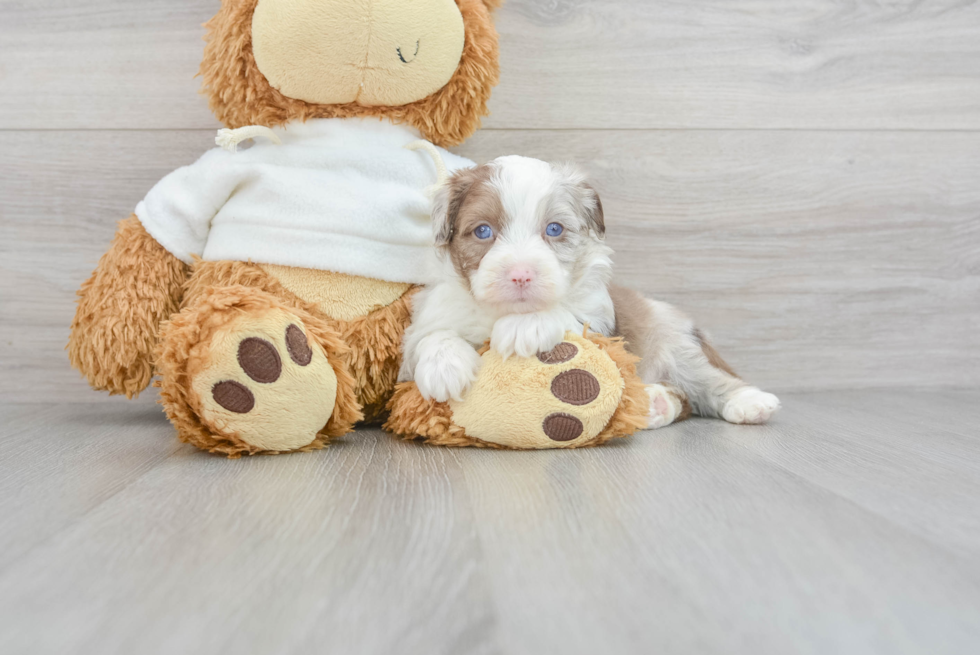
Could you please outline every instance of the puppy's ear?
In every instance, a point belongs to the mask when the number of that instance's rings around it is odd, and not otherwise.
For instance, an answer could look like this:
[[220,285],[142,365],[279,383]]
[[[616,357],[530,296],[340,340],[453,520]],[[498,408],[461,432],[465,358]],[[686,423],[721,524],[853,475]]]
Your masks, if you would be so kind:
[[486,165],[456,171],[439,190],[434,198],[432,215],[435,244],[441,247],[448,246],[455,235],[460,210],[474,184],[485,177]]
[[587,180],[585,173],[576,166],[569,164],[556,164],[555,167],[562,178],[562,185],[566,190],[577,214],[581,216],[590,230],[594,231],[599,238],[604,238],[605,233],[604,214],[601,200],[595,189]]
[[439,247],[444,247],[449,245],[455,233],[456,225],[460,208],[470,185],[459,179],[458,174],[450,178],[438,191],[433,201],[432,219],[435,245]]
[[[446,246],[451,242],[455,220],[455,215],[450,219],[449,208],[455,191],[452,180],[448,180],[437,192],[433,200],[432,217],[432,223],[435,246],[440,247]],[[459,212],[457,207],[454,213]]]
[[600,197],[591,184],[584,182],[580,185],[582,196],[583,214],[589,227],[602,239],[605,235],[604,212]]

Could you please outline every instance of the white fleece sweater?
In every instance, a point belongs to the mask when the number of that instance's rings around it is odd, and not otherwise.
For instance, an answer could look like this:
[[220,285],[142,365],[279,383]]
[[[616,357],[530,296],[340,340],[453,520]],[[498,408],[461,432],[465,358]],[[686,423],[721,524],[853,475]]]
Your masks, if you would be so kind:
[[[432,247],[431,203],[424,190],[437,182],[437,168],[428,152],[406,150],[404,146],[422,138],[415,129],[373,119],[318,119],[273,130],[282,141],[281,146],[259,136],[251,148],[234,153],[216,147],[204,155],[194,164],[177,170],[160,181],[136,208],[136,214],[150,235],[175,256],[189,264],[196,255],[207,261],[231,260],[319,269],[398,282],[419,283],[425,280],[427,251]],[[473,166],[473,162],[439,149],[448,171]]]

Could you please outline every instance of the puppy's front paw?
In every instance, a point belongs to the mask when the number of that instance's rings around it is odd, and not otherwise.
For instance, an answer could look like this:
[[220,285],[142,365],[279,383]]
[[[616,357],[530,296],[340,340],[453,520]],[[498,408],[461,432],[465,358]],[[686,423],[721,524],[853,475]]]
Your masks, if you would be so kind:
[[735,394],[725,405],[722,412],[722,417],[730,423],[743,424],[765,424],[780,407],[780,401],[776,396],[753,387],[746,387]]
[[530,357],[542,352],[549,352],[563,340],[566,329],[565,324],[549,315],[532,313],[530,314],[514,314],[503,317],[494,324],[491,337],[491,348],[499,353],[505,360],[515,354],[521,357]]
[[415,382],[423,398],[440,402],[446,402],[451,399],[460,400],[476,378],[482,361],[480,356],[471,345],[460,339],[441,339],[437,342],[427,343],[415,370]]

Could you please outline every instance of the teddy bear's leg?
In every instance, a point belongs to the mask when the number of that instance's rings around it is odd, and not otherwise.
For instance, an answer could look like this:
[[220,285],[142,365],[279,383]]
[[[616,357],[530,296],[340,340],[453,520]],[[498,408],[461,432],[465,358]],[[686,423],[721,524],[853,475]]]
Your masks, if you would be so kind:
[[424,400],[413,383],[400,384],[391,403],[387,429],[408,438],[421,437],[434,444],[457,446],[470,445],[488,447],[524,449],[570,448],[597,445],[615,437],[626,436],[650,424],[651,400],[635,369],[636,358],[628,353],[621,341],[590,334],[588,338],[568,332],[564,341],[553,350],[533,358],[512,357],[505,360],[492,350],[482,353],[483,362],[477,380],[461,402],[438,403]]
[[354,395],[354,381],[347,368],[347,347],[329,324],[299,308],[288,306],[272,294],[245,285],[210,288],[163,325],[156,361],[159,372],[162,402],[181,439],[207,450],[232,456],[265,452],[283,452],[321,448],[329,438],[346,433],[361,415]]

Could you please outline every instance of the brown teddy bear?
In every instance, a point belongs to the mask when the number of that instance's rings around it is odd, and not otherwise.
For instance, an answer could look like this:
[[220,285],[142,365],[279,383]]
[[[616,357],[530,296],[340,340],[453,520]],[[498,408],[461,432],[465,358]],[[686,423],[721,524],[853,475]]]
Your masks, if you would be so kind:
[[229,129],[219,131],[217,149],[163,179],[119,227],[112,244],[82,288],[68,346],[70,361],[96,389],[136,397],[157,374],[161,401],[181,440],[225,456],[318,449],[359,421],[387,419],[387,430],[438,444],[517,448],[578,447],[629,434],[646,424],[648,398],[620,341],[572,334],[554,351],[534,358],[505,360],[486,351],[483,370],[464,402],[425,402],[411,383],[396,386],[402,336],[410,317],[411,296],[423,278],[421,249],[431,247],[426,188],[470,162],[441,149],[460,143],[476,130],[499,74],[497,37],[490,14],[500,0],[225,0],[210,23],[201,72],[213,112]]

